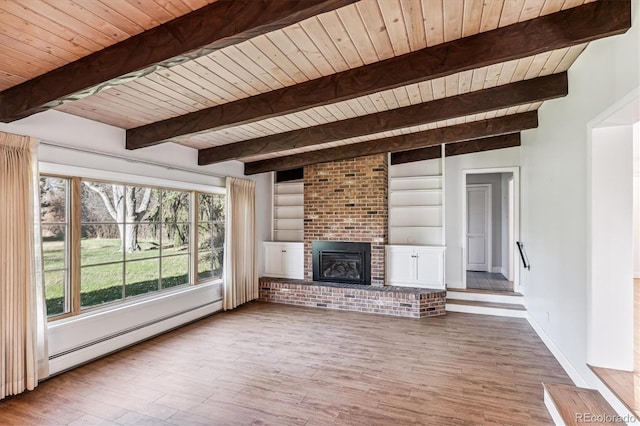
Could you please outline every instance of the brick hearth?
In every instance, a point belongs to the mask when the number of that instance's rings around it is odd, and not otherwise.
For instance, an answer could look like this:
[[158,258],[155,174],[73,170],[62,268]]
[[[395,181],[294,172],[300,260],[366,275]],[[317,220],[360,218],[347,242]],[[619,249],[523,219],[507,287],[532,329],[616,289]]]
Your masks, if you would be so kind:
[[399,316],[403,317],[420,318],[445,315],[445,307],[446,291],[442,290],[384,286],[385,287],[363,285],[324,283],[299,280],[262,277],[260,283],[259,300],[267,302],[279,303],[320,308],[333,309]]
[[387,202],[388,164],[386,154],[382,154],[348,160],[305,166],[304,172],[304,276],[307,281],[312,281],[312,241],[338,241],[371,242],[371,284],[375,286],[383,286],[385,277],[385,247],[388,231],[388,206]]

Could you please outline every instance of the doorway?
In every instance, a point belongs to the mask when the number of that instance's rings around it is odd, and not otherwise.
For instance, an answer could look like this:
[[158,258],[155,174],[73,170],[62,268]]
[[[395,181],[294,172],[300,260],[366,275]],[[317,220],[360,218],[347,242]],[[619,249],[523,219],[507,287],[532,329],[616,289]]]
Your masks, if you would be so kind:
[[463,221],[463,277],[464,287],[470,290],[501,292],[520,292],[517,270],[515,266],[516,257],[515,252],[518,229],[517,230],[518,199],[517,182],[518,168],[511,168],[464,170]]

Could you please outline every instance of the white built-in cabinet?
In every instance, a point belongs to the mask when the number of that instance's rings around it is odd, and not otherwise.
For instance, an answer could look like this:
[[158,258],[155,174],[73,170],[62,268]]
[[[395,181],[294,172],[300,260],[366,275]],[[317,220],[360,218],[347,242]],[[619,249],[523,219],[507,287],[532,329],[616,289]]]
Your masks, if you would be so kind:
[[304,251],[302,242],[263,242],[264,251],[265,271],[265,276],[284,278],[303,279],[304,275]]
[[444,278],[445,258],[445,247],[427,246],[388,245],[385,249],[386,251],[386,281],[388,285],[435,288],[445,288]]
[[286,241],[299,242],[303,241],[304,233],[303,227],[304,209],[304,186],[302,181],[274,183],[273,218],[273,241]]
[[444,168],[442,159],[434,159],[389,166],[389,244],[386,248],[386,284],[391,285],[436,288],[445,288],[444,266],[445,262],[444,180]]

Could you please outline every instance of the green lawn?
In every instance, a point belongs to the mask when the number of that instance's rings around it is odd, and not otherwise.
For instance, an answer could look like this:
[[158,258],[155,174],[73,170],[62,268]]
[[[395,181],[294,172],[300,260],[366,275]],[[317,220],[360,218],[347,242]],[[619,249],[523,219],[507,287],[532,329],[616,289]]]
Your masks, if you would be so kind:
[[[156,241],[140,241],[141,251],[123,254],[127,261],[123,263],[123,256],[119,239],[82,239],[81,278],[81,306],[88,307],[175,286],[188,283],[189,267],[189,256],[187,246],[173,247],[173,243],[165,244],[162,249],[162,261],[160,262],[160,250]],[[45,272],[45,288],[48,314],[52,315],[64,312],[64,271]],[[64,241],[43,241],[43,261],[45,271],[64,268]],[[198,270],[200,277],[212,274],[206,270],[211,268],[211,253],[198,255]],[[162,280],[158,280],[160,267]],[[111,264],[99,264],[106,262],[118,262]],[[214,266],[220,262],[214,262]]]

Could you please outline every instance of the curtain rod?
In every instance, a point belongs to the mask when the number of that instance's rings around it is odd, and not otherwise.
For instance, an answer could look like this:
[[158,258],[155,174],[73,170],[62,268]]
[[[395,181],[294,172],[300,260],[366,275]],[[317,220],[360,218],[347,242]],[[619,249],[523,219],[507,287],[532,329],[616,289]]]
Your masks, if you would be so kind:
[[174,170],[197,174],[217,178],[226,179],[226,176],[194,170],[178,166],[146,160],[130,158],[121,155],[72,146],[58,143],[41,140],[40,144],[62,149],[80,152],[123,160],[130,163],[137,163],[155,166],[164,168],[168,170]]

